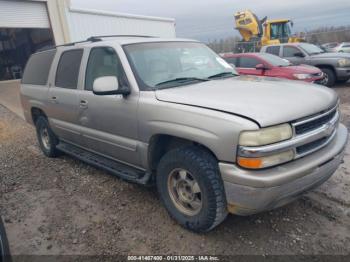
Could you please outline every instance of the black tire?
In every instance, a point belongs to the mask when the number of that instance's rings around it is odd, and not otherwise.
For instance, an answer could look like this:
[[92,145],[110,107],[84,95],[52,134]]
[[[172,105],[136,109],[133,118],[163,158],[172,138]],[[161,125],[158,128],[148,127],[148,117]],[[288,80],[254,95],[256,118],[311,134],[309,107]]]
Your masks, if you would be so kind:
[[[158,166],[156,179],[158,192],[162,201],[170,215],[182,226],[194,232],[205,232],[209,231],[221,223],[227,217],[227,206],[225,193],[222,179],[219,170],[217,160],[208,152],[198,147],[192,146],[172,150],[165,154],[162,158]],[[184,214],[174,203],[171,197],[170,189],[168,189],[168,179],[175,169],[184,169],[188,171],[198,183],[200,190],[200,195],[202,204],[200,210],[197,214],[191,215]]]
[[[55,135],[52,131],[50,127],[47,119],[43,116],[39,116],[35,123],[36,127],[37,138],[38,140],[39,146],[43,153],[48,157],[56,157],[60,155],[59,151],[56,147],[59,142],[58,138]],[[46,142],[44,142],[44,132],[48,132],[45,135],[47,138]]]
[[322,80],[319,82],[323,85],[328,86],[326,87],[331,87],[335,85],[336,79],[335,73],[331,69],[327,68],[321,68],[322,71],[324,75],[324,80]]
[[10,250],[9,249],[8,241],[3,223],[2,224],[1,216],[0,219],[0,262],[11,262]]

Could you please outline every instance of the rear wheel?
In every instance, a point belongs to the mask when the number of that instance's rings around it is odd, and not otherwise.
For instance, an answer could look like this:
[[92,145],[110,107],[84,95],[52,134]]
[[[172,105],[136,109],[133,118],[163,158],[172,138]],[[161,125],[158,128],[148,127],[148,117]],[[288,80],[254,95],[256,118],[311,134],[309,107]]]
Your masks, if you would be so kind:
[[54,157],[58,156],[60,152],[58,150],[56,147],[58,143],[58,138],[55,136],[50,127],[47,119],[43,116],[39,116],[35,123],[36,125],[37,138],[38,138],[39,145],[44,154],[49,157]]
[[157,178],[157,187],[160,197],[169,213],[179,224],[188,229],[197,232],[205,232],[210,230],[221,223],[225,218],[227,214],[226,206],[226,200],[223,183],[221,178],[216,159],[209,153],[196,147],[191,146],[189,147],[175,149],[167,153],[161,160],[158,167]]
[[320,82],[320,84],[330,87],[334,86],[336,79],[336,77],[333,71],[334,70],[332,70],[328,68],[321,68],[322,71],[324,75],[324,77]]

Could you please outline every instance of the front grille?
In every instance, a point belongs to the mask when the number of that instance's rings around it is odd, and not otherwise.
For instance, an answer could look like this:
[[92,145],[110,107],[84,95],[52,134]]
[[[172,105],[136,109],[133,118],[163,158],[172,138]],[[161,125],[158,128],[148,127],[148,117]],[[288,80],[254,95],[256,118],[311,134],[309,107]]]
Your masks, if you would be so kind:
[[335,116],[337,112],[336,107],[335,109],[331,111],[327,114],[319,118],[317,118],[308,122],[298,125],[295,126],[295,134],[298,135],[306,133],[316,129],[329,122]]
[[296,148],[296,151],[298,155],[302,155],[306,153],[310,152],[324,144],[328,139],[328,137],[324,137],[322,138],[307,144],[305,144]]

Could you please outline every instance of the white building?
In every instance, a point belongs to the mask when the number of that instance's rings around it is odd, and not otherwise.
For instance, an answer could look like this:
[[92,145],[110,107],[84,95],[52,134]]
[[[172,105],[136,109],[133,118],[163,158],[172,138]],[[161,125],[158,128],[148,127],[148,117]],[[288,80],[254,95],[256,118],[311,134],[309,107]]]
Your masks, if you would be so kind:
[[166,37],[175,37],[175,20],[170,18],[164,18],[117,13],[95,10],[72,7],[70,0],[0,0],[0,80],[20,78],[24,67],[27,60],[32,53],[36,51],[50,46],[59,45],[70,42],[84,40],[91,36],[106,35],[142,35]]

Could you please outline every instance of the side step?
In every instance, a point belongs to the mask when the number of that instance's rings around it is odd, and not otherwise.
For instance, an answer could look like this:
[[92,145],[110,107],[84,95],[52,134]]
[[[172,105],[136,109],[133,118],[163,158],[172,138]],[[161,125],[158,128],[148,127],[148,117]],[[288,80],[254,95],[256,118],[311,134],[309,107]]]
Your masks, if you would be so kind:
[[145,185],[149,184],[151,176],[151,174],[135,168],[126,165],[121,163],[96,154],[70,144],[61,141],[57,146],[57,149],[80,160],[85,162],[93,166],[104,170],[112,174],[117,176],[122,179],[127,181]]

